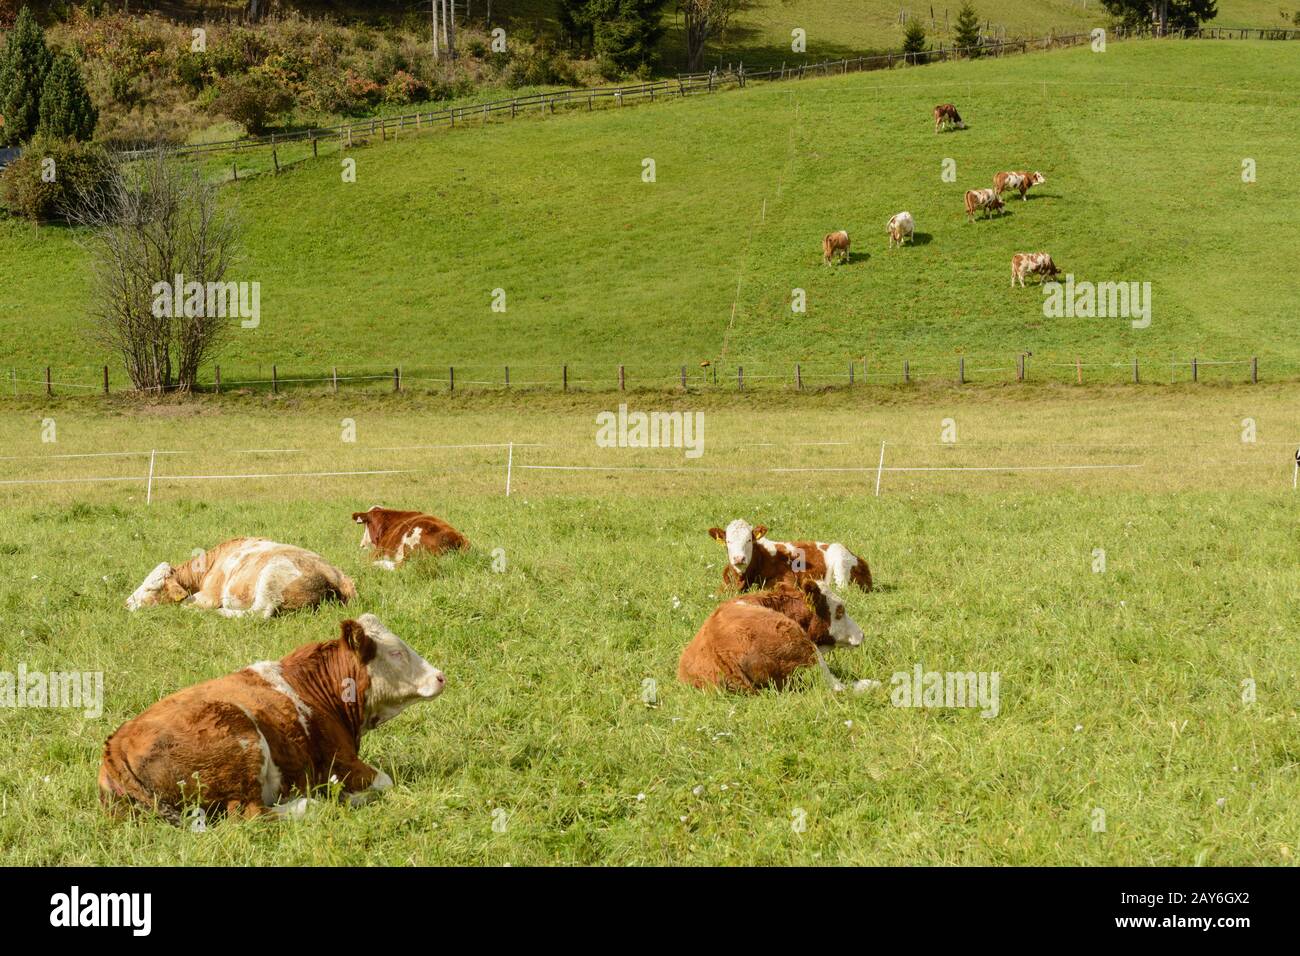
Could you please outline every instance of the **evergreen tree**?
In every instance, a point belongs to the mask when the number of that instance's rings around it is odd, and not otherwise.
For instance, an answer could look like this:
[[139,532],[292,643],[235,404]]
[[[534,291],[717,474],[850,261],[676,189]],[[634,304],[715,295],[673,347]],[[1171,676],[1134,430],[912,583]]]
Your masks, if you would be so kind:
[[39,103],[39,132],[55,138],[70,138],[83,141],[91,139],[98,117],[97,110],[92,103],[77,63],[71,56],[60,54],[55,57],[44,84]]
[[46,44],[43,32],[29,8],[24,6],[17,16],[13,29],[8,35],[4,51],[0,56],[0,114],[4,121],[0,131],[0,143],[15,145],[27,140],[36,132],[39,122],[39,101],[44,82],[51,66],[51,54]]
[[910,19],[905,27],[903,49],[904,54],[908,55],[909,62],[917,63],[925,61],[924,52],[926,48],[926,29],[918,19]]
[[968,0],[962,6],[957,16],[954,33],[954,44],[962,54],[973,58],[980,56],[980,43],[979,14]]

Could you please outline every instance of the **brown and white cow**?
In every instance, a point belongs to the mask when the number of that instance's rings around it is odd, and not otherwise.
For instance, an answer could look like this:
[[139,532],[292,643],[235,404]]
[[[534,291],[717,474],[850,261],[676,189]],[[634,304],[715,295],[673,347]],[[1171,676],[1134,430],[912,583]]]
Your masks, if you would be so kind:
[[942,104],[935,107],[933,111],[935,122],[935,129],[936,135],[946,125],[953,128],[964,129],[965,125],[953,104]]
[[268,618],[279,611],[310,607],[332,597],[346,603],[357,596],[352,580],[313,551],[256,537],[233,538],[175,567],[165,562],[157,565],[125,603],[128,611],[156,605],[181,603],[198,608],[214,609],[227,618],[252,615]]
[[910,212],[904,211],[898,213],[891,217],[887,224],[887,230],[889,238],[889,248],[893,248],[896,243],[900,247],[905,239],[914,240],[914,220]]
[[986,218],[991,212],[999,212],[1004,209],[1004,203],[997,195],[994,189],[976,189],[965,192],[965,208],[969,221],[974,221],[976,212],[984,209]]
[[402,564],[413,552],[420,551],[436,554],[454,550],[468,550],[469,542],[463,535],[442,519],[417,511],[405,511],[373,506],[368,511],[353,513],[352,520],[364,526],[360,548],[371,548],[375,565],[391,570]]
[[1013,255],[1011,263],[1011,286],[1014,288],[1018,279],[1021,287],[1024,287],[1024,277],[1028,275],[1037,274],[1041,276],[1043,281],[1056,276],[1059,272],[1050,255],[1044,252],[1018,253]]
[[1022,200],[1027,200],[1026,193],[1030,187],[1045,183],[1045,178],[1041,172],[1015,171],[995,173],[994,182],[994,190],[999,197],[1008,189],[1019,190]]
[[825,264],[831,264],[834,253],[839,252],[843,262],[848,262],[850,257],[850,249],[851,241],[848,233],[842,229],[825,235],[823,242],[823,255]]
[[867,591],[872,590],[872,580],[868,563],[841,544],[810,541],[776,542],[766,538],[767,528],[762,525],[753,527],[743,519],[735,519],[724,530],[715,526],[709,529],[709,535],[727,547],[728,563],[723,572],[723,587],[743,589],[755,586],[764,587],[780,582],[795,584],[806,577],[842,588],[852,583]]
[[795,670],[817,664],[834,691],[845,689],[830,671],[822,654],[822,648],[857,647],[863,642],[863,630],[847,615],[843,603],[825,584],[805,578],[798,587],[784,583],[723,602],[712,613],[682,653],[677,674],[679,681],[701,688],[716,686],[728,691],[754,691],[767,687],[782,688]]
[[206,819],[222,815],[254,817],[271,811],[278,816],[302,816],[315,789],[336,782],[353,806],[392,786],[389,776],[367,765],[359,756],[361,736],[415,703],[437,698],[445,688],[445,676],[371,614],[342,622],[340,638],[301,646],[278,661],[261,661],[231,674],[188,687],[162,699],[119,727],[107,740],[98,777],[99,799],[111,813],[131,807],[154,810],[177,825],[198,808]]

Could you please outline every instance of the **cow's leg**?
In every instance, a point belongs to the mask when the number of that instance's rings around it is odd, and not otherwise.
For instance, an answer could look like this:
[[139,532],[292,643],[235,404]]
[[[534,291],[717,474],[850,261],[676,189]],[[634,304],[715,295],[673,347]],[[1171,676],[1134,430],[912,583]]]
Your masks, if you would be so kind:
[[200,591],[189,596],[183,603],[188,606],[197,608],[210,610],[218,607],[220,602],[219,598],[215,598],[211,595]]
[[819,646],[816,650],[817,663],[831,690],[836,693],[841,692],[846,688],[835,676],[831,671]]

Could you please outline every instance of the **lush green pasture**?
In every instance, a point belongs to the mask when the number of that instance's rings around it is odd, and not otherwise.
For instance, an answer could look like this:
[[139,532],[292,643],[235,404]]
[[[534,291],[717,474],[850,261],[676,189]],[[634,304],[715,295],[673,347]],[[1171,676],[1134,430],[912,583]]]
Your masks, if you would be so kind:
[[[683,397],[674,407],[705,413],[705,454],[689,463],[680,451],[594,449],[594,414],[608,404],[593,396],[544,399],[506,416],[504,399],[253,399],[144,406],[71,401],[9,406],[0,418],[3,481],[143,475],[151,449],[191,453],[156,457],[152,504],[144,504],[145,482],[7,486],[0,545],[0,670],[103,671],[104,715],[0,708],[0,857],[13,863],[806,863],[1291,864],[1300,835],[1296,701],[1295,499],[1288,468],[1298,431],[1293,388],[1254,389],[1038,390],[1033,399],[949,390],[868,402],[831,392],[801,400],[757,395],[751,408],[707,396]],[[373,611],[449,674],[446,696],[367,736],[362,755],[397,781],[385,799],[354,812],[326,805],[298,825],[220,824],[203,833],[180,832],[157,820],[109,821],[97,808],[93,781],[103,740],[120,722],[173,689],[333,635],[343,614]],[[884,680],[886,690],[834,696],[813,675],[793,693],[727,698],[676,684],[676,657],[714,605],[723,554],[704,530],[738,515],[767,522],[774,536],[835,536],[868,555],[880,589],[845,596],[868,641],[831,659],[841,678]],[[316,548],[357,579],[358,604],[257,623],[171,608],[129,615],[121,603],[153,564],[249,532]],[[349,512],[378,502],[425,507],[447,517],[472,538],[473,553],[388,574],[366,566]],[[890,676],[924,670],[999,672],[999,714],[891,707]],[[1142,463],[1137,471],[885,473],[880,497],[869,472],[773,473],[769,468],[876,466],[879,440],[897,443],[885,461],[922,465]],[[288,477],[294,472],[416,468],[398,476]],[[448,448],[515,443],[512,490],[504,496],[507,447]],[[567,473],[526,470],[526,464],[583,464],[594,470]],[[632,408],[668,408],[667,399],[633,393]],[[176,479],[224,473],[284,476],[241,480]],[[1257,443],[1241,443],[1242,418],[1255,419]],[[956,424],[956,446],[939,442],[944,417]],[[144,450],[133,458],[52,458]],[[344,417],[356,426],[356,444],[340,442]],[[645,680],[658,683],[655,706],[642,702]]]
[[[1112,43],[1103,55],[1084,49],[773,85],[589,115],[585,111],[401,140],[356,150],[357,183],[342,183],[337,154],[226,188],[246,225],[246,253],[238,278],[262,283],[260,327],[234,331],[220,358],[229,377],[271,367],[364,367],[588,363],[641,365],[667,377],[706,358],[788,371],[793,361],[839,363],[851,358],[949,362],[959,354],[1008,365],[1022,349],[1042,361],[1126,362],[1134,353],[1164,361],[1262,356],[1271,370],[1297,368],[1289,305],[1300,293],[1295,271],[1277,267],[1279,251],[1300,247],[1296,178],[1286,173],[1298,117],[1291,90],[1300,61],[1288,43]],[[26,380],[51,363],[58,378],[93,384],[103,352],[85,331],[85,260],[66,229],[1,224],[0,364]],[[1079,280],[1151,282],[1152,319],[1145,330],[1122,318],[1044,318],[1039,290],[1007,288],[1011,253],[1043,248]],[[1000,219],[966,224],[961,194],[1004,168],[1039,168],[1048,180]],[[819,238],[835,227],[854,236],[855,261],[835,270],[821,265]],[[885,220],[904,207],[917,217],[918,242],[902,251],[886,249]],[[959,103],[971,129],[936,137],[928,112],[941,99]],[[807,314],[789,310],[794,288],[807,291]],[[1242,159],[1254,159],[1259,181],[1242,183]],[[646,158],[655,160],[656,183],[641,181]],[[505,313],[491,311],[495,288],[505,290]],[[955,161],[956,182],[941,179],[944,159]]]

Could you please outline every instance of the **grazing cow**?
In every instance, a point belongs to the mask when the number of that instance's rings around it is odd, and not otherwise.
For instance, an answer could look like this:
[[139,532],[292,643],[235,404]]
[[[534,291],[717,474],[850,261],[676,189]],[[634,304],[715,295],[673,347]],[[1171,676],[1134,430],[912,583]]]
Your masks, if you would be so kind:
[[985,217],[994,212],[999,212],[1004,209],[1004,202],[999,198],[994,189],[976,189],[965,192],[965,207],[969,221],[974,221],[976,212],[980,210],[985,210]]
[[953,104],[942,104],[935,107],[933,111],[935,122],[935,129],[936,135],[946,125],[952,128],[964,129],[965,125]]
[[106,741],[98,779],[100,800],[111,813],[129,807],[152,809],[176,825],[197,806],[206,818],[222,815],[253,817],[272,811],[277,816],[301,816],[314,789],[337,781],[353,806],[392,786],[391,779],[359,758],[361,736],[413,704],[440,696],[446,677],[369,613],[355,620],[343,620],[339,639],[303,645],[278,661],[262,661],[228,675],[199,683],[165,697],[119,727]]
[[333,596],[345,603],[357,597],[353,581],[314,552],[256,537],[233,538],[175,568],[166,562],[157,565],[125,603],[128,611],[155,605],[182,603],[198,608],[215,609],[223,616],[236,617],[250,614],[268,618],[277,612],[313,606]]
[[817,664],[835,692],[845,689],[828,668],[820,648],[857,647],[863,642],[863,630],[846,614],[843,603],[825,584],[805,578],[798,587],[780,582],[770,590],[754,592],[721,603],[704,623],[680,657],[677,679],[698,688],[717,686],[730,691],[753,691],[770,686],[780,690],[796,669]]
[[999,197],[1008,189],[1019,190],[1023,202],[1027,199],[1026,193],[1031,186],[1045,183],[1045,178],[1041,172],[1015,171],[996,173],[994,180],[994,189]]
[[1023,288],[1025,275],[1039,274],[1042,278],[1042,282],[1055,277],[1059,272],[1050,255],[1044,252],[1018,253],[1013,255],[1011,265],[1012,278],[1010,283],[1014,288],[1018,279]]
[[745,589],[756,585],[765,587],[778,582],[796,583],[805,577],[840,587],[854,584],[869,592],[873,587],[868,563],[841,544],[808,541],[774,542],[766,539],[766,526],[751,527],[744,519],[735,519],[724,530],[715,526],[708,533],[728,549],[728,563],[723,572],[723,588]]
[[361,548],[371,547],[375,565],[394,571],[413,552],[419,550],[435,554],[456,550],[466,550],[470,547],[467,539],[446,522],[431,515],[415,511],[404,511],[372,506],[368,511],[353,513],[352,520],[364,526],[363,536],[360,544]]
[[833,256],[836,252],[841,253],[842,261],[848,263],[850,255],[850,238],[847,232],[842,229],[825,235],[823,242],[823,255],[825,264],[831,264]]
[[889,237],[889,248],[893,248],[895,244],[901,246],[905,238],[914,241],[914,221],[910,212],[904,211],[893,215],[887,224],[887,229]]

